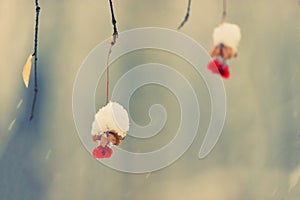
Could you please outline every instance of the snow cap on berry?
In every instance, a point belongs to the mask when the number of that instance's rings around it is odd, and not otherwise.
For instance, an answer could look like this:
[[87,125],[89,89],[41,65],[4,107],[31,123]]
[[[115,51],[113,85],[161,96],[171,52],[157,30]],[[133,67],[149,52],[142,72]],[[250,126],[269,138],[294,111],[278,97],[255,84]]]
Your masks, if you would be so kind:
[[107,105],[99,109],[99,111],[95,114],[95,118],[93,123],[92,126],[92,135],[98,135],[108,131],[111,131],[117,133],[120,137],[124,138],[126,135],[126,133],[129,129],[129,119],[127,111],[119,104],[115,102],[109,102]]
[[238,44],[241,38],[241,34],[239,26],[235,24],[226,23],[222,23],[222,24],[215,28],[213,34],[214,47],[222,43],[225,45],[230,47],[234,49],[235,53],[237,50]]

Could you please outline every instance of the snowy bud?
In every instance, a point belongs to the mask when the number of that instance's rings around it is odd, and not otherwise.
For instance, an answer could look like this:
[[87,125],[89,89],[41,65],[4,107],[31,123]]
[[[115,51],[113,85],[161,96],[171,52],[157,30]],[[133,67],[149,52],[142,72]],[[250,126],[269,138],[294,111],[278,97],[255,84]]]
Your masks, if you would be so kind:
[[238,26],[234,24],[226,23],[222,23],[222,24],[215,28],[213,34],[214,47],[222,43],[223,44],[229,47],[231,47],[236,53],[238,45],[241,38],[241,34],[239,26]]
[[92,125],[92,135],[98,135],[108,131],[112,131],[116,133],[121,137],[124,138],[126,135],[126,133],[129,129],[129,119],[127,111],[119,104],[115,102],[109,102],[107,105],[99,109],[100,110],[96,113],[94,121]]

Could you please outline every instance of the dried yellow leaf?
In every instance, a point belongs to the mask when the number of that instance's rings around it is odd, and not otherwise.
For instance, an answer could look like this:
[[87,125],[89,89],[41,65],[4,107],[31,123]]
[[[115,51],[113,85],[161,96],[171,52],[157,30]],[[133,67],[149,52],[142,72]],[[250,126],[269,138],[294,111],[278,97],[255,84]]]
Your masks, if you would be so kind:
[[23,72],[22,73],[24,84],[25,84],[26,88],[28,88],[29,80],[31,71],[32,61],[33,56],[32,55],[28,55],[30,56],[28,57],[26,62],[23,68]]

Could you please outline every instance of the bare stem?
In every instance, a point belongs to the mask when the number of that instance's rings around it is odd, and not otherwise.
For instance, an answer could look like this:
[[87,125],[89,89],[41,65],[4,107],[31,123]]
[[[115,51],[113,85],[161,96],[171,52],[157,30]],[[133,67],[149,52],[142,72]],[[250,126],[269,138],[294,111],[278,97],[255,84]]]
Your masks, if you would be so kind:
[[106,104],[108,104],[109,100],[109,59],[112,51],[113,43],[111,43],[108,53],[107,57],[106,68]]
[[116,43],[116,40],[118,36],[118,32],[116,24],[117,22],[114,15],[114,10],[112,0],[109,0],[111,15],[112,19],[113,31],[113,36],[111,43],[110,41],[110,46],[107,57],[106,68],[106,104],[108,104],[109,100],[109,60],[112,50],[113,45]]
[[34,43],[34,50],[32,55],[34,56],[34,94],[32,106],[30,117],[30,120],[32,120],[34,116],[34,112],[37,98],[38,88],[37,74],[37,70],[38,52],[38,33],[39,17],[40,11],[41,9],[39,5],[39,1],[37,0],[35,0],[36,11],[35,26]]
[[181,23],[177,29],[178,29],[178,30],[182,28],[187,21],[188,21],[190,13],[191,1],[192,0],[188,0],[188,5],[187,9],[186,14],[183,21]]
[[227,4],[226,0],[223,0],[223,7],[222,18],[222,22],[224,22],[227,14],[227,10],[226,12],[227,8],[227,7],[226,3]]
[[32,108],[30,116],[30,118],[28,119],[32,120],[34,116],[35,105],[36,103],[38,91],[36,88],[34,91],[34,95],[33,99]]

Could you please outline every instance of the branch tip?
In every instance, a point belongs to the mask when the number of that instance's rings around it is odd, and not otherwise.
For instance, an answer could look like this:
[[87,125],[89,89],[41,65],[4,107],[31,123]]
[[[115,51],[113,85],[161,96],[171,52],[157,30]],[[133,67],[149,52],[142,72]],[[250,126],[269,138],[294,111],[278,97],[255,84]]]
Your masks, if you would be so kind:
[[188,20],[190,15],[191,1],[192,0],[188,0],[188,4],[186,14],[183,21],[181,23],[178,27],[177,29],[180,30],[185,24]]

